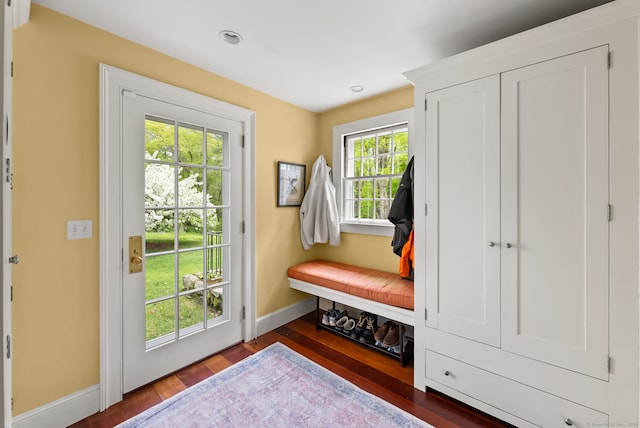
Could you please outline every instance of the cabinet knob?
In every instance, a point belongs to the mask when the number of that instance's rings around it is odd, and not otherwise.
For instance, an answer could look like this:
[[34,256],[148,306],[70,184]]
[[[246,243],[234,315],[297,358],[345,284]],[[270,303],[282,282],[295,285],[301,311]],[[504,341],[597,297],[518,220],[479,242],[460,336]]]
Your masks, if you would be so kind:
[[445,377],[446,376],[450,376],[450,372],[448,370],[444,372]]
[[510,243],[507,243],[505,244],[506,248],[511,248],[514,246]]
[[573,425],[573,421],[569,418],[566,418],[564,421],[566,425],[571,426]]
[[491,247],[495,247],[496,245],[496,243],[492,241],[490,243],[489,241],[489,246]]

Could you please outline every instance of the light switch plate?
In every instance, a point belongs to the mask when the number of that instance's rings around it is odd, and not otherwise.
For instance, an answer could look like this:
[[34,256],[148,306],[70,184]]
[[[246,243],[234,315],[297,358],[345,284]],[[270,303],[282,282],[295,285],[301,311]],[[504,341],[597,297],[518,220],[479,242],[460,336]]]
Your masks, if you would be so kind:
[[67,239],[70,240],[85,239],[92,238],[92,220],[71,220],[67,222]]

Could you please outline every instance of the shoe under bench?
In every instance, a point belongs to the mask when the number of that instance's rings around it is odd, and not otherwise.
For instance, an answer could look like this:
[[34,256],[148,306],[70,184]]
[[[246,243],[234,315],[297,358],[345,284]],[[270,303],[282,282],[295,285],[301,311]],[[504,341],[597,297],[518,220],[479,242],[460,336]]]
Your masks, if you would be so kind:
[[[320,321],[322,316],[319,306],[319,299],[322,298],[333,302],[333,307],[338,303],[389,319],[398,323],[400,327],[400,354],[396,354],[378,346],[355,342],[399,359],[403,367],[411,356],[411,346],[404,346],[406,326],[414,326],[413,295],[413,282],[402,279],[399,275],[345,264],[320,260],[316,260],[291,267],[288,271],[288,277],[291,288],[316,296],[317,326],[334,332],[350,340],[351,337],[331,327],[323,325]],[[396,304],[388,304],[389,300]]]

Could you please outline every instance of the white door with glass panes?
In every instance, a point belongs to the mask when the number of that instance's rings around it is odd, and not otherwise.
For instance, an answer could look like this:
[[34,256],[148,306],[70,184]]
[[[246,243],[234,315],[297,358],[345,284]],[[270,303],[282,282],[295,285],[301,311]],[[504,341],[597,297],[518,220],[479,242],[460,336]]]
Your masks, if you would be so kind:
[[123,390],[127,392],[242,340],[242,187],[242,123],[199,111],[139,95],[125,93],[123,97],[122,175],[123,309]]

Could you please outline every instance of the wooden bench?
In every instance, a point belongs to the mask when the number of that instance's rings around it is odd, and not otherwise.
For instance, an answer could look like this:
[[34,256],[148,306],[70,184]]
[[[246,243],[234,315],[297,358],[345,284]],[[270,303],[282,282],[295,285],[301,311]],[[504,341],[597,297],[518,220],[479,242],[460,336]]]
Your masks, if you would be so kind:
[[[322,260],[315,260],[297,265],[288,269],[288,277],[291,288],[316,296],[317,322],[318,327],[332,328],[321,325],[320,318],[319,298],[323,298],[332,301],[334,309],[336,302],[395,321],[400,324],[400,336],[401,350],[399,356],[401,364],[404,366],[411,354],[404,351],[404,333],[407,325],[414,326],[414,319],[413,282],[402,279],[398,274],[391,273],[334,262]],[[379,347],[367,345],[381,351]]]

